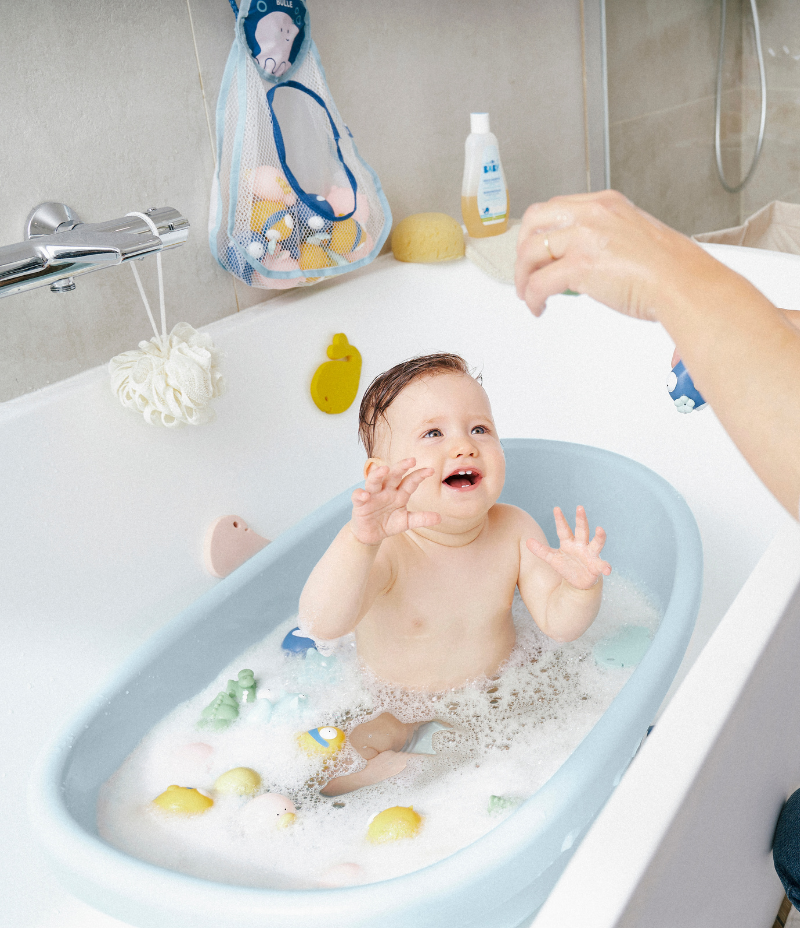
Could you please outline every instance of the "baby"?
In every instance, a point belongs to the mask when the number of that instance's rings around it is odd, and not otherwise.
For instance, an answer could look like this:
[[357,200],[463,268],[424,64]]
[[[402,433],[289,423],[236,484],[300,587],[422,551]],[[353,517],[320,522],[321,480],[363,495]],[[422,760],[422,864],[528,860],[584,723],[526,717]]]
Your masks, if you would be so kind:
[[[361,402],[359,432],[366,451],[365,488],[354,491],[352,516],[312,571],[300,597],[300,629],[317,639],[335,639],[354,631],[360,660],[379,677],[406,690],[441,691],[496,674],[516,643],[511,607],[516,587],[539,628],[555,641],[573,641],[591,625],[601,605],[602,577],[612,570],[600,557],[606,535],[599,527],[592,539],[584,508],[577,507],[574,535],[560,509],[554,510],[560,548],[549,548],[543,531],[529,514],[514,506],[498,503],[505,477],[504,453],[496,431],[487,394],[459,356],[438,353],[404,362],[374,379]],[[349,740],[374,769],[386,767],[390,759],[371,760],[381,753],[394,754],[412,729],[386,714],[353,730]]]

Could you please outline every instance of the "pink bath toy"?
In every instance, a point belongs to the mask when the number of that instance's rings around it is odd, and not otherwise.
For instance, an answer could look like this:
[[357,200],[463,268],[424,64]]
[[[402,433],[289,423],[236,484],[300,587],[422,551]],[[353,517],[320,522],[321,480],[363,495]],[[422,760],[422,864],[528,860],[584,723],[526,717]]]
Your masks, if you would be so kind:
[[283,173],[273,166],[258,166],[253,173],[253,195],[259,199],[280,201],[291,207],[296,201],[296,196]]
[[[299,270],[300,266],[297,260],[286,251],[280,250],[273,255],[265,254],[260,261],[268,270],[286,272]],[[254,270],[252,276],[252,284],[269,289],[289,289],[305,283],[305,278],[268,278]]]
[[[329,191],[326,198],[336,216],[346,215],[353,210],[353,189],[336,186],[332,186]],[[367,223],[370,214],[368,202],[362,194],[356,194],[356,207],[353,218],[363,226]]]
[[204,546],[204,563],[207,570],[214,576],[221,578],[225,577],[268,544],[269,540],[255,533],[240,516],[228,515],[219,518],[210,526],[206,534]]
[[242,809],[242,813],[247,819],[248,827],[254,827],[260,829],[283,829],[294,823],[296,808],[292,800],[287,796],[275,793],[264,793],[254,798]]

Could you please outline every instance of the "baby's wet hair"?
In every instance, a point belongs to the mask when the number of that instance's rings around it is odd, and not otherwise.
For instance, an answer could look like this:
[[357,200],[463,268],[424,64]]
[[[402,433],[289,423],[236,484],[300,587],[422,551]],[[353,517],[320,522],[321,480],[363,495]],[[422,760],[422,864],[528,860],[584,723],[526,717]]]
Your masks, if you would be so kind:
[[386,412],[397,397],[408,385],[421,377],[447,373],[458,373],[473,377],[480,384],[481,376],[472,374],[465,360],[456,354],[439,353],[415,357],[400,363],[376,377],[365,391],[359,410],[359,437],[369,458],[373,456],[376,430],[380,419],[386,421]]

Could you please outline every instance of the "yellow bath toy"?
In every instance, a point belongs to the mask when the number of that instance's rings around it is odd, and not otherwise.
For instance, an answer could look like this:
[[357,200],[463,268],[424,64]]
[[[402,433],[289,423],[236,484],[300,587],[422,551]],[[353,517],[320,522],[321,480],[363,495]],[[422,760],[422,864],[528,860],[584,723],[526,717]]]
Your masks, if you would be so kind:
[[310,756],[319,755],[334,755],[340,751],[346,739],[345,733],[337,727],[327,726],[328,727],[317,728],[298,734],[297,739],[299,745],[304,752]]
[[327,355],[331,360],[322,364],[316,371],[311,381],[310,392],[317,407],[324,412],[331,414],[343,413],[354,401],[358,391],[362,361],[361,356],[357,349],[349,343],[344,332],[334,335],[332,343],[327,349]]
[[334,265],[334,261],[319,244],[305,241],[300,245],[299,256],[299,265],[301,269],[305,270],[329,267]]
[[294,227],[294,222],[285,204],[277,201],[264,200],[255,203],[251,213],[250,227],[253,232],[260,233],[270,238],[267,234],[270,230],[278,234],[274,236],[277,241],[284,241],[291,235]]
[[213,800],[199,792],[197,789],[175,785],[170,785],[165,791],[154,799],[153,804],[165,811],[176,814],[189,815],[201,814],[213,806]]
[[254,770],[247,767],[236,767],[219,776],[214,784],[214,790],[220,793],[227,794],[252,795],[261,785],[261,776]]
[[347,255],[363,242],[364,238],[364,231],[360,225],[352,218],[338,222],[334,222],[331,234],[330,247],[331,250],[341,255]]
[[395,806],[382,811],[375,816],[369,824],[367,832],[367,840],[373,843],[384,843],[416,836],[422,824],[422,817],[411,807]]

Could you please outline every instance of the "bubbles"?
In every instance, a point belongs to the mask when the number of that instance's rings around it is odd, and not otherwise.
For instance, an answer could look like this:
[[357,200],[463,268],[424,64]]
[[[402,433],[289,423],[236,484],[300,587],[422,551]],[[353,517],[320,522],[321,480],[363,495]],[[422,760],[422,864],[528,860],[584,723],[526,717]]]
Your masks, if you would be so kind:
[[[592,649],[627,626],[639,626],[654,635],[660,616],[640,590],[616,576],[605,581],[603,606],[593,626],[577,641],[561,645],[543,636],[518,597],[512,605],[518,643],[496,679],[481,679],[459,689],[436,693],[405,692],[382,681],[359,666],[352,635],[340,644],[331,664],[281,651],[280,642],[297,621],[291,618],[228,666],[201,692],[168,715],[145,738],[103,788],[98,808],[99,831],[105,839],[136,857],[196,876],[233,884],[286,889],[365,883],[401,875],[439,860],[474,841],[513,813],[519,799],[530,797],[552,775],[586,735],[634,670],[597,665]],[[298,748],[297,733],[314,728],[345,730],[387,711],[404,722],[438,720],[449,727],[432,735],[435,755],[411,755],[404,770],[387,781],[330,800],[318,792],[331,777],[359,770],[364,762],[347,742],[336,756],[307,756]],[[262,781],[259,797],[274,792],[294,805],[296,817],[287,828],[260,828],[259,798],[214,793],[213,784],[222,773],[244,766],[258,772]],[[240,705],[240,717],[225,730],[198,734],[195,725],[205,704],[243,667],[253,668],[258,688],[256,702]],[[148,812],[150,801],[173,783],[209,792],[215,803],[204,815],[169,822]],[[423,825],[414,839],[373,846],[366,841],[368,823],[378,813],[393,806],[412,807],[423,817]],[[267,697],[285,710],[267,712],[258,704]],[[500,804],[491,797],[506,797],[516,801]]]

